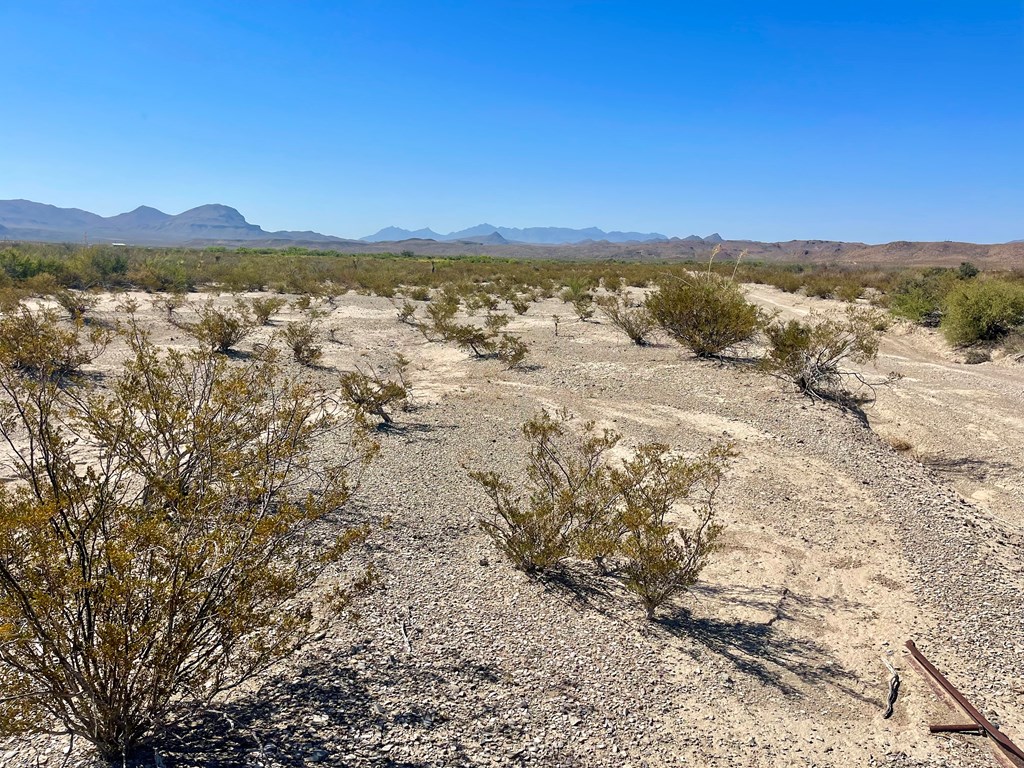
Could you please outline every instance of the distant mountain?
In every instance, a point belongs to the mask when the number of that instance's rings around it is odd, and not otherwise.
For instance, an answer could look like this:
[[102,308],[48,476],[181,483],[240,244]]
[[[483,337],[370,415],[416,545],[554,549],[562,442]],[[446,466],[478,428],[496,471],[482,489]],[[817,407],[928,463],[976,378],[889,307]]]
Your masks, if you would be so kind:
[[412,231],[394,227],[388,227],[362,239],[368,242],[375,242],[416,238],[431,239],[439,241],[477,242],[479,238],[489,238],[496,234],[509,243],[560,245],[597,241],[605,241],[617,243],[632,242],[667,241],[669,237],[656,233],[625,232],[617,231],[606,232],[596,227],[581,229],[553,227],[510,228],[485,223],[444,235],[425,229]]
[[491,245],[496,245],[509,244],[510,241],[505,238],[496,230],[487,235],[481,235],[464,237],[460,238],[456,241],[448,240],[448,242],[457,242],[478,244]]
[[314,232],[268,231],[248,222],[235,208],[216,204],[199,206],[177,215],[170,215],[148,206],[141,206],[129,212],[107,217],[74,208],[62,208],[25,200],[2,200],[0,204],[0,233],[7,238],[55,242],[89,240],[93,242],[112,241],[151,245],[173,245],[199,240],[212,241],[290,241],[343,242],[339,239]]
[[361,239],[367,242],[398,241],[409,239],[431,239],[439,241],[447,238],[427,228],[412,231],[397,227],[388,226],[371,235]]

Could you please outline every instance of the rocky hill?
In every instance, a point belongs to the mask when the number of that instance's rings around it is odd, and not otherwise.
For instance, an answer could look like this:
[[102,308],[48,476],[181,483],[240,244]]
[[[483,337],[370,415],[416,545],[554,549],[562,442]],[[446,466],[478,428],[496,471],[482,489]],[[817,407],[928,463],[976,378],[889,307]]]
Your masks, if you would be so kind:
[[13,239],[50,242],[113,241],[147,245],[176,245],[194,241],[217,241],[240,242],[259,240],[294,242],[345,242],[340,239],[313,232],[267,231],[249,222],[234,208],[217,204],[199,206],[176,215],[170,215],[151,207],[141,206],[129,212],[107,217],[76,208],[65,208],[24,200],[2,200],[0,204],[0,235]]

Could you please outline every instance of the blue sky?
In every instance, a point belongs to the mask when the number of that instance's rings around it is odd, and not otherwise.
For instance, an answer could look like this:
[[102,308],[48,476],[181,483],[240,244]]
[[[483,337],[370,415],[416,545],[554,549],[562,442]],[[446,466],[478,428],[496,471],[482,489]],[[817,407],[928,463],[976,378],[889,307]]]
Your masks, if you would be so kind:
[[771,240],[798,238],[1004,241],[1024,237],[1024,1],[680,2],[303,2],[8,2],[0,2],[4,73],[0,86],[0,198],[20,197],[112,215],[147,203],[173,214],[208,201],[229,204],[267,229],[309,229],[359,237],[391,224],[446,232],[483,222],[508,226],[583,226]]

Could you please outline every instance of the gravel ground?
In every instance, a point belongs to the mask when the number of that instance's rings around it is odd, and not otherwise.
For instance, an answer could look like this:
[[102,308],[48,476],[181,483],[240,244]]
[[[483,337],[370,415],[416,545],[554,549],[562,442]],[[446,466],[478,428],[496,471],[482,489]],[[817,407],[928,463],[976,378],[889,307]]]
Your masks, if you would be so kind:
[[[722,365],[693,360],[672,344],[636,349],[606,324],[577,322],[557,300],[537,305],[509,327],[529,343],[534,369],[512,373],[443,345],[425,343],[382,299],[349,295],[326,321],[337,342],[326,343],[327,365],[382,364],[396,350],[410,358],[416,408],[397,416],[401,429],[380,436],[381,456],[365,477],[352,516],[391,520],[360,553],[381,572],[380,586],[307,653],[158,747],[163,765],[536,766],[715,766],[992,765],[986,745],[979,738],[928,735],[926,724],[955,718],[907,663],[903,642],[910,637],[984,711],[1024,743],[1024,532],[1008,508],[967,499],[946,474],[893,449],[855,415],[811,404],[741,363]],[[719,440],[732,440],[739,452],[723,483],[720,511],[727,528],[725,545],[694,590],[651,623],[614,582],[577,567],[563,579],[533,581],[505,563],[475,523],[488,506],[464,468],[493,469],[520,479],[524,446],[518,426],[540,408],[556,406],[621,432],[626,446],[656,439],[696,452]],[[68,741],[42,738],[0,744],[0,766],[88,764],[80,744],[64,759]],[[927,378],[883,391],[867,422],[923,419],[908,392],[930,392]],[[904,683],[893,719],[882,720],[887,680],[883,654],[900,668]],[[1024,379],[1024,368],[1003,366],[1008,398]],[[166,342],[174,335],[153,312],[153,324]],[[955,427],[935,424],[955,445]],[[1020,472],[1019,445],[1007,460]],[[564,318],[555,337],[552,313]]]

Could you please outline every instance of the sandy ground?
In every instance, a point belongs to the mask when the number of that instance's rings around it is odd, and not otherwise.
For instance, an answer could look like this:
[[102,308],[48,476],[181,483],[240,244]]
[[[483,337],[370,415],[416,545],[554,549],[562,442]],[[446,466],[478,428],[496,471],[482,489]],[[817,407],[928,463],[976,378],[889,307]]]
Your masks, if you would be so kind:
[[[987,745],[978,737],[928,735],[927,723],[957,720],[909,665],[902,644],[910,637],[984,711],[1024,744],[1024,537],[1022,504],[1024,366],[1005,361],[963,366],[932,332],[896,327],[886,335],[878,368],[903,374],[866,412],[868,425],[832,407],[813,404],[747,365],[700,362],[669,342],[638,349],[605,322],[580,322],[557,299],[535,304],[508,328],[530,344],[532,368],[516,372],[424,338],[398,320],[388,300],[349,294],[325,319],[324,383],[356,364],[386,367],[397,351],[409,358],[416,409],[397,415],[402,429],[380,436],[383,450],[360,490],[358,511],[372,519],[388,514],[394,522],[364,552],[383,574],[382,587],[364,602],[359,622],[341,620],[324,640],[259,688],[224,705],[231,727],[214,718],[192,732],[200,750],[166,746],[160,757],[169,765],[368,765],[721,766],[993,765]],[[475,524],[487,504],[463,466],[520,475],[524,445],[517,428],[538,409],[556,405],[621,432],[626,446],[657,439],[694,452],[725,438],[739,450],[723,484],[720,507],[727,542],[696,588],[651,624],[613,583],[582,571],[572,584],[532,581],[507,565]],[[0,765],[59,764],[67,742],[40,739],[0,744]],[[789,316],[840,307],[755,285],[750,297]],[[888,680],[883,655],[899,667],[904,680],[893,719],[882,719]],[[143,314],[163,344],[188,341],[140,296]],[[269,342],[273,330],[299,316],[288,310],[240,347]],[[108,373],[119,352],[113,346],[96,367]],[[913,446],[900,453],[889,446],[895,437]],[[562,317],[557,338],[552,313]],[[112,300],[100,312],[112,318]]]

